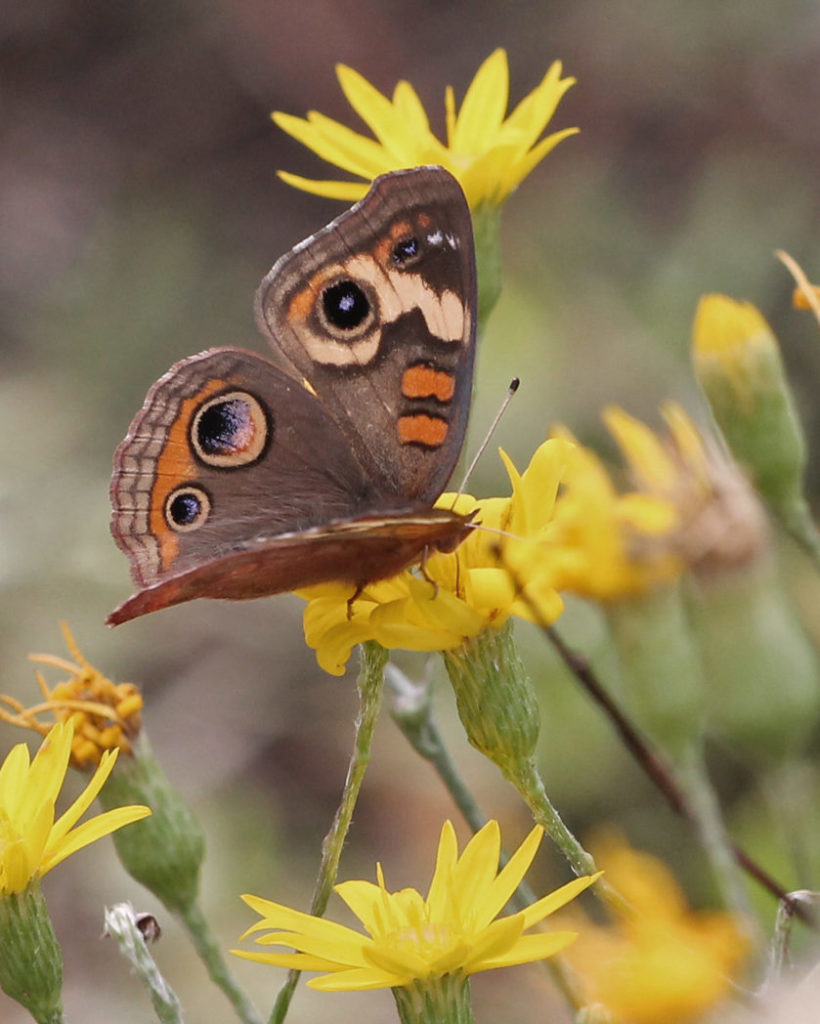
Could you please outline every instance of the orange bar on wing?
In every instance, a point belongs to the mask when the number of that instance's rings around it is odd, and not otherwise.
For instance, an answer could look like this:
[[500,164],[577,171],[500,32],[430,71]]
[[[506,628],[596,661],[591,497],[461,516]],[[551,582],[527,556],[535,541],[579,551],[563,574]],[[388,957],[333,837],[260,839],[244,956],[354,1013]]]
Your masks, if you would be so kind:
[[402,444],[415,443],[434,448],[440,446],[446,438],[448,430],[448,423],[442,419],[428,416],[423,414],[401,416],[398,421],[398,431],[399,439]]
[[452,374],[435,368],[425,364],[416,364],[408,368],[405,372],[402,379],[402,394],[407,398],[422,398],[433,397],[442,402],[450,401],[454,395],[455,382]]

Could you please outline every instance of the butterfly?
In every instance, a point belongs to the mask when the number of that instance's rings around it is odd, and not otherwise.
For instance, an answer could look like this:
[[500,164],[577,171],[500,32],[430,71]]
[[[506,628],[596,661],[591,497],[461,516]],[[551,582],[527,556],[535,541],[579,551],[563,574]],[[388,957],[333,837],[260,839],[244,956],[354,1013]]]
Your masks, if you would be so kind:
[[238,348],[213,348],[178,362],[153,385],[115,455],[111,489],[113,538],[128,558],[137,592],[108,615],[109,625],[196,598],[253,598],[335,580],[361,588],[421,561],[428,550],[453,550],[469,532],[472,516],[432,507],[460,459],[471,399],[476,323],[476,274],[471,215],[459,183],[442,167],[428,166],[379,176],[363,200],[279,259],[260,284],[255,302],[258,323],[277,355],[277,362]]

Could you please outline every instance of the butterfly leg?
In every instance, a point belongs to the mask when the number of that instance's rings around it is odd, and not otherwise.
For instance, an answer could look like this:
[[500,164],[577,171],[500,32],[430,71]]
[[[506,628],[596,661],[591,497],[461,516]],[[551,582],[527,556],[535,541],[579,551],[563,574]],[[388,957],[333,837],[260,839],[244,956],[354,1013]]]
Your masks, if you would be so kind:
[[353,603],[361,596],[366,586],[366,582],[356,584],[356,588],[352,596],[347,600],[347,619],[348,621],[352,620],[353,614]]
[[437,597],[439,589],[439,584],[428,575],[426,567],[430,552],[430,546],[425,546],[422,553],[421,561],[419,567],[422,577],[433,586],[433,600]]

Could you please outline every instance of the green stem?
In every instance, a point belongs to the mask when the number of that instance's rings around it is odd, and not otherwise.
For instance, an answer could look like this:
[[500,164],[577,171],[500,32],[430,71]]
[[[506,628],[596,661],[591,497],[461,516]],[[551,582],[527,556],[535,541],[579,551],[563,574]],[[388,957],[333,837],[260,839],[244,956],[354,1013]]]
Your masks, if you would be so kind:
[[215,938],[197,902],[193,901],[186,906],[178,909],[177,913],[185,927],[198,954],[205,966],[212,981],[221,989],[232,1005],[237,1016],[244,1024],[261,1024],[261,1018],[232,975],[222,954],[221,946]]
[[776,510],[784,526],[790,535],[812,558],[816,568],[820,568],[820,534],[811,514],[809,504],[801,494],[792,498],[790,502],[777,507]]
[[[431,764],[474,834],[487,823],[487,817],[473,797],[448,750],[435,720],[429,685],[414,685],[394,664],[387,665],[386,679],[395,699],[389,713],[417,753]],[[548,971],[570,1006],[577,1011],[583,1003],[583,996],[570,968],[557,956],[540,962]],[[527,882],[522,881],[509,901],[519,912],[532,905],[538,898]],[[510,858],[502,848],[499,866],[504,867]]]
[[432,765],[462,815],[474,833],[479,831],[486,823],[488,819],[472,795],[448,750],[435,720],[429,685],[415,685],[394,664],[388,664],[386,672],[386,681],[395,698],[390,709],[391,717],[415,751]]
[[713,871],[724,904],[738,916],[740,925],[751,932],[753,918],[746,890],[736,865],[734,853],[725,828],[719,804],[703,760],[701,744],[694,741],[680,757],[677,766],[678,781],[685,795],[690,816]]
[[481,206],[473,212],[473,223],[478,281],[478,323],[477,330],[479,338],[483,335],[490,313],[496,304],[501,292],[502,267],[500,243],[500,228],[501,212],[499,207],[488,203]]
[[[355,726],[355,739],[341,800],[333,821],[322,845],[322,857],[310,911],[315,917],[323,915],[338,874],[338,867],[344,842],[347,836],[370,757],[375,726],[381,703],[385,668],[389,653],[374,641],[360,645],[361,665],[357,686],[360,700],[359,712]],[[291,970],[275,1001],[270,1017],[270,1024],[282,1024],[287,1015],[301,971]]]

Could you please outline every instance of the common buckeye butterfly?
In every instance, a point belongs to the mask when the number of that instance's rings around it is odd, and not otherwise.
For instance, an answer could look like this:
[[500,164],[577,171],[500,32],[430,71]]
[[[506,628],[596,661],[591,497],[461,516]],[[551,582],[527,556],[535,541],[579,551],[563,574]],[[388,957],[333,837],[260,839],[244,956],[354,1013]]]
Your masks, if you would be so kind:
[[428,549],[452,550],[468,534],[471,517],[432,507],[459,459],[467,424],[475,353],[476,277],[471,215],[458,181],[439,166],[393,172],[376,179],[365,198],[277,261],[256,292],[257,321],[284,365],[237,348],[214,348],[177,362],[152,388],[115,455],[111,488],[113,537],[129,559],[138,591],[108,616],[112,625],[194,598],[254,598],[328,581],[343,581],[359,588],[417,563]]

